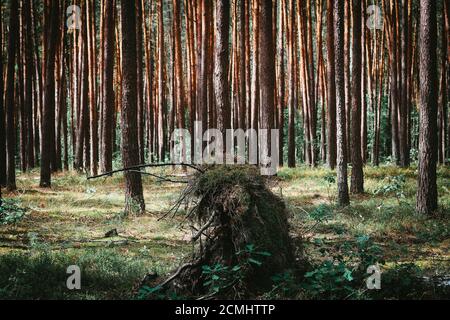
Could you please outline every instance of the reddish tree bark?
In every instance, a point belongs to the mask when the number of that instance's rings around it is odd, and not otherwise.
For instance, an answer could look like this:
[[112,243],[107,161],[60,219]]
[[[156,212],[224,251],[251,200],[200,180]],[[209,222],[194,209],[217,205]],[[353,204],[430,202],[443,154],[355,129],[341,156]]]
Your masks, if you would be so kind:
[[351,138],[352,168],[351,187],[351,192],[354,193],[359,194],[364,192],[364,182],[363,165],[361,151],[361,140],[360,136],[361,132],[361,71],[362,68],[361,61],[361,53],[362,49],[361,40],[361,4],[359,0],[353,0],[353,26],[352,33],[353,37],[352,42],[352,90],[351,97],[352,101],[351,106],[351,119],[352,117],[351,127],[352,131]]
[[89,97],[90,135],[90,145],[85,147],[90,148],[90,160],[86,160],[90,162],[91,174],[95,176],[98,172],[98,157],[99,152],[98,135],[98,122],[97,101],[96,78],[97,71],[96,62],[97,53],[96,50],[95,10],[95,4],[92,0],[87,2],[87,37],[88,45],[89,85],[88,89]]
[[47,37],[44,38],[46,42],[45,75],[44,103],[42,107],[41,162],[41,172],[40,187],[51,187],[51,177],[52,165],[55,155],[55,97],[54,93],[55,89],[55,81],[54,74],[57,40],[59,36],[59,18],[58,1],[52,0],[47,0],[48,15],[46,19],[46,26],[44,30],[48,30]]
[[143,9],[142,2],[139,0],[135,1],[136,5],[136,36],[137,48],[136,46],[137,54],[137,105],[138,133],[139,155],[140,163],[144,163],[145,159],[145,143],[144,139],[145,133],[145,122],[143,82],[143,15]]
[[115,35],[115,1],[105,1],[104,22],[104,34],[102,47],[103,49],[103,63],[104,67],[102,71],[103,74],[102,79],[102,100],[103,104],[102,109],[102,119],[103,123],[101,127],[101,133],[102,137],[101,142],[101,155],[100,170],[103,172],[107,172],[112,170],[112,162],[114,121],[115,105],[114,82],[114,71]]
[[252,15],[252,50],[253,66],[251,76],[251,103],[250,128],[257,130],[258,126],[260,99],[259,90],[260,92],[259,83],[259,68],[254,66],[259,66],[259,21],[260,23],[259,15],[260,17],[259,11],[260,7],[259,4],[259,0],[252,0],[252,9],[251,7]]
[[285,51],[284,43],[285,23],[285,9],[286,11],[285,1],[279,1],[278,4],[278,20],[277,49],[277,102],[278,118],[279,140],[279,165],[282,167],[284,163],[283,159],[284,155],[283,149],[284,143],[284,125],[285,119],[284,115],[285,105],[285,71],[284,67]]
[[163,9],[163,3],[161,0],[158,4],[158,61],[158,113],[157,123],[158,131],[158,157],[160,161],[165,161],[166,145],[166,134],[167,128],[165,119],[166,107],[166,101],[164,76],[165,72],[164,45],[164,32]]
[[244,129],[246,126],[246,112],[247,108],[246,99],[246,70],[245,47],[245,0],[240,0],[239,10],[238,11],[239,29],[238,33],[239,45],[239,77],[239,115],[239,123],[238,127]]
[[327,112],[327,123],[328,135],[327,139],[328,143],[328,165],[333,170],[336,166],[336,97],[335,76],[335,66],[334,37],[335,36],[334,29],[333,0],[327,0]]
[[87,9],[87,2],[82,6],[83,18],[81,28],[80,56],[80,74],[79,78],[80,80],[79,84],[80,92],[80,102],[78,112],[78,126],[77,130],[75,156],[74,165],[74,169],[80,172],[84,169],[88,169],[89,157],[86,157],[86,151],[89,147],[89,68],[88,39],[87,28],[88,30]]
[[10,0],[10,19],[8,43],[8,47],[7,51],[8,55],[7,72],[5,94],[6,116],[6,149],[7,153],[6,164],[7,173],[6,178],[6,185],[8,190],[12,191],[16,189],[15,164],[15,152],[16,148],[15,131],[15,98],[14,94],[15,76],[15,68],[19,20],[18,0]]
[[296,157],[295,134],[296,136],[295,127],[295,117],[296,113],[295,94],[295,63],[294,63],[296,54],[295,47],[295,38],[294,34],[295,24],[294,0],[283,0],[285,1],[289,1],[289,12],[287,20],[287,27],[288,59],[288,106],[289,110],[288,129],[288,165],[291,169],[296,166]]

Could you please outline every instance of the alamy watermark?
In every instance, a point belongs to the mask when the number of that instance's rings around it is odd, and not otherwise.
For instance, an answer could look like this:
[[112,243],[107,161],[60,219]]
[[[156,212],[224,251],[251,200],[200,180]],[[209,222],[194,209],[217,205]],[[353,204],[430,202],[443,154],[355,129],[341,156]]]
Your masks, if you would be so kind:
[[381,30],[383,29],[384,19],[382,15],[382,11],[379,5],[369,5],[367,9],[367,15],[370,15],[369,16],[366,21],[366,26],[371,30]]
[[371,274],[370,275],[366,280],[366,285],[368,290],[380,290],[381,288],[381,271],[378,265],[372,265],[367,268],[367,274]]
[[81,29],[81,9],[79,6],[75,5],[70,5],[72,6],[67,7],[66,14],[68,17],[66,21],[66,25],[69,31],[70,30],[77,30]]
[[[193,148],[191,148],[192,135],[190,131],[186,129],[175,129],[171,136],[171,142],[170,155],[172,163],[179,164],[245,164],[260,165],[262,175],[276,175],[279,164],[279,129],[249,129],[245,131],[242,129],[227,129],[224,133],[217,129],[209,129],[203,132],[202,122],[196,121],[194,127]],[[188,152],[188,150],[193,150],[193,152]]]
[[70,265],[67,269],[66,273],[71,275],[67,278],[66,285],[69,290],[80,290],[81,288],[81,270],[79,266],[75,265]]

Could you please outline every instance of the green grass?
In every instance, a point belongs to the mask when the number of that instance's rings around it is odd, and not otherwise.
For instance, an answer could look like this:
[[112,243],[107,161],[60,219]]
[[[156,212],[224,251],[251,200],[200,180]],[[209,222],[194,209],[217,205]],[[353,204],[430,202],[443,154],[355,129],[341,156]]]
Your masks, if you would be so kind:
[[[111,178],[88,181],[85,176],[72,173],[59,174],[54,177],[52,190],[38,189],[39,172],[18,175],[18,192],[7,196],[19,202],[26,211],[25,215],[13,223],[0,226],[0,298],[7,299],[21,298],[34,299],[135,299],[136,286],[145,274],[155,271],[163,275],[177,266],[190,253],[189,230],[179,228],[181,217],[161,221],[157,220],[172,206],[183,186],[171,184],[162,184],[149,177],[143,178],[147,211],[144,215],[126,217],[122,214],[124,198],[124,185],[122,175],[117,175]],[[304,239],[307,257],[313,263],[319,263],[328,257],[321,253],[325,248],[330,256],[338,250],[340,244],[361,235],[369,235],[384,251],[385,268],[396,268],[399,263],[409,263],[419,267],[424,276],[450,275],[450,170],[447,166],[438,168],[438,182],[440,209],[436,217],[425,217],[415,213],[416,168],[403,169],[387,166],[377,168],[369,167],[365,168],[365,182],[366,194],[351,197],[351,206],[344,209],[335,208],[336,185],[331,182],[336,173],[326,168],[311,169],[303,167],[296,169],[282,169],[272,185],[273,191],[283,197],[292,213],[291,223],[293,236]],[[82,291],[69,291],[65,286],[67,266],[78,264],[82,270]],[[400,176],[406,178],[399,191],[381,193],[378,191],[392,182],[390,178]],[[309,215],[322,206],[326,206],[331,212],[330,218],[318,223]],[[115,228],[119,231],[119,238],[103,239],[105,232]]]

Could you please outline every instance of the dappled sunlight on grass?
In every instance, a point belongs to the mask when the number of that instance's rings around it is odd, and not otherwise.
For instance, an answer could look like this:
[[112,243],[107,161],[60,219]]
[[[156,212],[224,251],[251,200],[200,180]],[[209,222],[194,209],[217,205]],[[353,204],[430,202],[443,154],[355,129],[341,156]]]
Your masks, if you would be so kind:
[[[335,183],[329,183],[329,176],[335,176],[335,172],[323,168],[303,170],[299,169],[283,169],[279,175],[280,185],[274,188],[275,192],[281,188],[282,194],[287,201],[291,210],[294,214],[292,221],[294,228],[300,232],[315,227],[304,236],[310,240],[319,239],[329,246],[331,251],[342,242],[360,235],[369,235],[386,250],[386,261],[401,261],[420,264],[432,274],[449,274],[450,249],[449,245],[450,233],[450,171],[448,167],[440,167],[438,171],[438,181],[440,208],[437,217],[429,217],[420,215],[415,212],[415,198],[417,186],[416,177],[417,168],[409,168],[405,169],[389,166],[383,166],[378,168],[367,166],[365,170],[365,187],[366,193],[362,195],[351,195],[351,206],[341,209],[335,207],[335,199],[336,187]],[[317,224],[307,215],[323,204],[331,207],[333,211],[332,217],[326,221]],[[404,183],[399,190],[391,192],[380,192],[386,185],[390,184],[393,177],[404,177]],[[316,252],[312,250],[309,255],[313,260]]]
[[[41,270],[49,276],[52,272],[63,272],[66,264],[74,261],[81,264],[92,265],[86,272],[90,272],[90,288],[76,296],[64,291],[58,283],[53,285],[60,288],[53,294],[49,287],[41,294],[42,298],[63,297],[67,298],[96,299],[130,297],[138,280],[149,271],[155,271],[162,275],[175,267],[191,250],[188,231],[180,229],[181,215],[159,220],[173,205],[184,185],[158,182],[156,178],[144,177],[143,181],[147,212],[142,215],[123,216],[124,188],[122,175],[95,180],[87,180],[86,176],[71,172],[54,175],[52,190],[38,188],[39,172],[18,175],[18,192],[6,196],[18,200],[21,206],[27,209],[25,216],[14,224],[0,226],[0,259],[8,260],[11,265],[23,264],[28,273]],[[438,183],[441,209],[435,218],[415,214],[416,168],[402,169],[389,166],[365,168],[365,195],[351,195],[351,207],[340,209],[335,206],[336,186],[334,182],[335,172],[325,168],[312,169],[304,167],[293,169],[282,169],[270,185],[274,193],[284,198],[291,213],[292,235],[304,238],[309,260],[322,260],[319,250],[335,251],[342,242],[360,235],[368,235],[384,249],[387,266],[400,261],[416,264],[431,274],[449,274],[450,244],[450,170],[447,166],[438,168]],[[330,209],[331,215],[319,223],[311,218],[311,213],[321,207]],[[392,181],[393,177],[402,177],[400,187],[386,188]],[[0,275],[0,288],[7,282],[10,286],[24,284],[11,282]],[[117,228],[118,237],[105,238],[105,233]],[[117,280],[118,284],[112,287],[105,283],[107,276]],[[48,267],[43,266],[39,259],[51,263]],[[169,171],[164,172],[178,175],[183,173]],[[25,287],[33,295],[33,288]],[[119,268],[120,262],[128,265]],[[320,248],[314,243],[320,240]],[[154,170],[157,175],[164,173]],[[14,291],[18,297],[22,293]]]

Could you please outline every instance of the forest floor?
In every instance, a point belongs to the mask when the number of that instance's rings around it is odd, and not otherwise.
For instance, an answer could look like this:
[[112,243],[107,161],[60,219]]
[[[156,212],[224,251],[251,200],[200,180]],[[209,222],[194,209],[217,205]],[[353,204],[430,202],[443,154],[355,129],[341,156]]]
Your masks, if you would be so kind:
[[[147,211],[144,215],[123,216],[124,189],[122,175],[92,181],[88,181],[85,176],[72,173],[59,174],[54,177],[52,190],[38,189],[39,172],[18,175],[18,192],[6,196],[25,210],[24,214],[11,217],[0,226],[0,298],[51,299],[133,299],[143,277],[151,271],[163,275],[177,267],[191,253],[190,232],[181,226],[182,214],[170,219],[159,220],[177,199],[183,185],[159,182],[150,177],[143,178]],[[433,218],[421,216],[415,213],[416,168],[402,169],[384,165],[378,168],[369,167],[365,168],[366,194],[352,197],[352,205],[344,209],[334,208],[336,190],[333,171],[325,169],[282,169],[272,186],[273,192],[283,197],[292,213],[292,235],[304,237],[305,253],[310,261],[320,261],[338,251],[341,243],[363,236],[369,236],[383,251],[384,269],[399,263],[409,263],[419,267],[424,277],[450,276],[450,168],[441,167],[438,171],[438,181],[440,212]],[[82,271],[81,290],[69,291],[66,286],[66,268],[71,265],[79,265]],[[319,213],[328,207],[332,214],[325,219],[313,219],[311,213]],[[118,236],[105,238],[105,233],[117,228]]]

